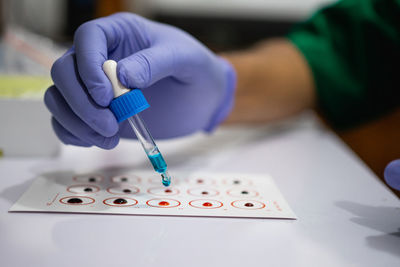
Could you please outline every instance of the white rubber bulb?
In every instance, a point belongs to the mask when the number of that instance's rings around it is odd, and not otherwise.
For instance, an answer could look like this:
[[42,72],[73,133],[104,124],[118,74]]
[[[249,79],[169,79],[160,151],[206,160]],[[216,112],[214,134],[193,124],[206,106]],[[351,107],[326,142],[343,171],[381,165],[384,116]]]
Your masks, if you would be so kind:
[[113,60],[108,60],[103,63],[103,70],[112,84],[114,94],[114,98],[116,98],[125,93],[129,92],[130,90],[121,84],[117,77],[117,72],[116,74],[117,68],[117,62]]

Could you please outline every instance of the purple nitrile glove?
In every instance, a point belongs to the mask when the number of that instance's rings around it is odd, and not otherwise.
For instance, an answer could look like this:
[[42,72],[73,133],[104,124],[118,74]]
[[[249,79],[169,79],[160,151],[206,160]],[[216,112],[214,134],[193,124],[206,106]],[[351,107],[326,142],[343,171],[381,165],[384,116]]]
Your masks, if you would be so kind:
[[400,190],[400,158],[389,163],[386,167],[384,172],[384,176],[385,180],[389,186],[397,190]]
[[51,73],[54,84],[46,91],[45,102],[53,116],[52,120],[53,128],[63,143],[84,146],[96,146],[107,149],[115,147],[118,143],[120,137],[134,138],[134,134],[125,120],[120,126],[111,111],[107,108],[114,96],[111,84],[102,69],[102,63],[108,59],[112,59],[118,62],[117,73],[120,82],[128,88],[140,88],[151,106],[141,114],[154,138],[169,138],[186,135],[199,130],[210,131],[223,121],[229,114],[232,109],[236,79],[234,70],[228,62],[213,53],[188,34],[174,27],[151,21],[131,13],[118,13],[111,16],[90,21],[80,26],[75,33],[73,47],[54,63]]

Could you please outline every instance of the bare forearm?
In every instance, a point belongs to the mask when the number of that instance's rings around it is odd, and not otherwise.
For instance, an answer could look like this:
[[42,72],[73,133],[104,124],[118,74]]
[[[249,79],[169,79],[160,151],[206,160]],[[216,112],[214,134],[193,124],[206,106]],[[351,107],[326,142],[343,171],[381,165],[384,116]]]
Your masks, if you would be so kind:
[[306,61],[298,50],[287,39],[273,39],[259,44],[255,47],[246,51],[229,53],[222,55],[232,63],[237,72],[238,81],[236,95],[235,105],[233,110],[226,123],[247,122],[253,123],[260,122],[267,122],[280,119],[294,114],[306,109],[314,106],[315,98],[315,93],[312,76]]

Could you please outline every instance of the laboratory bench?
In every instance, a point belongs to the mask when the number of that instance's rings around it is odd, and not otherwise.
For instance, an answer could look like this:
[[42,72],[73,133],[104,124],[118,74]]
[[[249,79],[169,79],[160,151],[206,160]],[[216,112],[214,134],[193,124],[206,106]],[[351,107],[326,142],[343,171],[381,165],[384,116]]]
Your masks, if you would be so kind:
[[158,143],[169,166],[170,172],[189,171],[258,173],[269,173],[297,216],[297,220],[196,217],[108,215],[59,213],[26,213],[7,212],[10,208],[29,187],[37,176],[53,171],[64,170],[93,170],[101,168],[151,168],[139,144],[134,141],[123,140],[116,149],[108,151],[95,148],[82,148],[63,145],[60,156],[53,158],[0,158],[0,265],[5,267],[12,266],[141,266],[341,266],[400,266],[400,201],[366,165],[344,143],[310,111],[290,120],[267,126],[223,126],[211,135],[199,134]]

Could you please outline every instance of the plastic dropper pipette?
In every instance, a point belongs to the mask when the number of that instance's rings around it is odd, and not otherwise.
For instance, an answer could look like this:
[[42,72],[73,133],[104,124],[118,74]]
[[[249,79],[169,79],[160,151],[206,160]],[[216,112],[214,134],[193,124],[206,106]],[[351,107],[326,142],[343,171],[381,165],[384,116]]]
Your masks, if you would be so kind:
[[155,170],[156,171],[161,174],[163,186],[169,186],[171,182],[171,177],[167,170],[167,165],[144,122],[138,113],[150,107],[142,93],[139,89],[130,90],[123,86],[119,81],[116,74],[117,64],[114,60],[106,60],[103,65],[103,69],[110,81],[112,85],[114,93],[114,98],[109,107],[116,117],[118,122],[121,122],[127,120],[142,146]]

